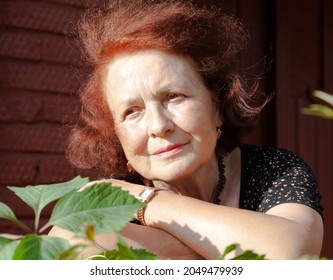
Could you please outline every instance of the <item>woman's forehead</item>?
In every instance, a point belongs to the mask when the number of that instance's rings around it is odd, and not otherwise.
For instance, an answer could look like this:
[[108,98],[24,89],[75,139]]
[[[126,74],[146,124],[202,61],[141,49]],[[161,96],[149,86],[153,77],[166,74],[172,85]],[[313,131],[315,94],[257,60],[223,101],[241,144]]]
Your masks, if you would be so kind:
[[141,51],[125,53],[116,56],[112,59],[107,67],[107,89],[116,86],[131,86],[135,88],[137,83],[144,82],[160,89],[157,90],[165,90],[172,85],[181,86],[192,84],[193,86],[197,86],[197,82],[201,81],[201,77],[197,71],[194,63],[190,59],[183,56],[171,54],[159,51],[151,50]]
[[137,70],[141,71],[146,68],[152,72],[158,70],[160,71],[166,68],[170,68],[178,72],[182,71],[189,66],[194,67],[192,64],[190,59],[183,56],[164,52],[156,50],[138,50],[140,51],[123,52],[113,57],[108,66],[109,71],[115,69],[121,74],[126,74]]

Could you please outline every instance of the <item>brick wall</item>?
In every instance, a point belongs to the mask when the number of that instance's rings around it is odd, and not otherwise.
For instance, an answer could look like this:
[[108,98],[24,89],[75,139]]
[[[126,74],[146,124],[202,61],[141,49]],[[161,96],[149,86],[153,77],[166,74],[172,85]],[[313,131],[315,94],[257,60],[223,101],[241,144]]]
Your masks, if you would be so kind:
[[[0,201],[10,205],[16,214],[28,224],[32,224],[32,212],[24,203],[19,201],[5,186],[21,186],[51,183],[66,181],[81,173],[69,164],[65,156],[65,141],[68,134],[68,125],[77,118],[79,111],[79,99],[77,93],[81,82],[87,71],[75,44],[76,32],[76,24],[83,10],[88,7],[103,5],[103,0],[45,0],[41,1],[23,0],[0,0],[0,7],[0,178]],[[9,232],[16,233],[18,229],[0,219],[0,232]],[[49,215],[50,207],[44,212],[44,219]]]

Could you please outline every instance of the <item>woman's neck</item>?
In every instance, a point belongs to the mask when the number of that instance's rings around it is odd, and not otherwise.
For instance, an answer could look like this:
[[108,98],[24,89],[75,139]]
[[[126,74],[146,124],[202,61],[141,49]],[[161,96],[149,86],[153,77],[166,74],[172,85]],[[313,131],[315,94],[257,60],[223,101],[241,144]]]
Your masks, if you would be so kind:
[[153,181],[155,187],[167,188],[174,191],[178,192],[183,195],[193,197],[202,200],[207,201],[211,201],[211,195],[215,186],[217,185],[219,177],[219,172],[218,168],[217,159],[215,155],[211,160],[191,174],[191,176],[178,180],[174,182],[168,183],[160,181]]
[[240,192],[241,174],[241,151],[239,147],[237,147],[224,159],[224,163],[226,167],[225,170],[226,183],[223,191],[220,197],[221,201],[221,205],[232,207],[239,207]]

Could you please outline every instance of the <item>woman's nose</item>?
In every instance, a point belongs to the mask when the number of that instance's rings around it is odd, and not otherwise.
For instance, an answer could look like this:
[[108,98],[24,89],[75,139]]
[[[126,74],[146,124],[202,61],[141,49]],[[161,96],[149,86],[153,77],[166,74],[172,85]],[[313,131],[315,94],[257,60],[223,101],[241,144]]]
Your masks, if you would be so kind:
[[165,108],[162,107],[164,106],[152,106],[150,109],[146,108],[147,111],[146,114],[147,127],[149,136],[154,138],[158,137],[162,137],[166,135],[165,134],[174,130],[174,124]]

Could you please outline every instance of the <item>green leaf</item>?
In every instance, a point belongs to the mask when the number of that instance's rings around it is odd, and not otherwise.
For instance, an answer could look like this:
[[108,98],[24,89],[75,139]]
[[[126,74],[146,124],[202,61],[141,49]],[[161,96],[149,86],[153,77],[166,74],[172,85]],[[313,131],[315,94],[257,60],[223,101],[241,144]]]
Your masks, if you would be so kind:
[[13,211],[5,204],[1,202],[0,203],[0,218],[8,220],[14,223],[24,230],[28,232],[32,232],[30,231],[32,230],[18,220]]
[[118,246],[117,259],[122,260],[156,260],[157,258],[155,255],[143,249],[134,249],[130,248],[123,242],[118,242]]
[[[263,260],[265,259],[265,255],[259,255],[250,250],[246,250],[241,253],[242,254],[235,256],[237,257],[232,258],[232,260]],[[219,260],[224,260],[227,254],[228,254],[233,251],[234,251],[240,247],[240,244],[236,243],[235,243],[226,247],[226,248],[223,253],[218,259]]]
[[70,245],[68,241],[61,238],[42,235],[40,236],[35,234],[31,234],[25,236],[17,247],[13,256],[13,260],[56,260],[61,253],[69,249]]
[[333,109],[325,105],[317,104],[310,104],[309,107],[305,108],[302,108],[301,111],[303,114],[316,116],[328,119],[333,119]]
[[157,256],[143,249],[133,249],[127,246],[127,244],[120,239],[119,240],[118,245],[118,249],[106,251],[102,253],[91,258],[91,259],[96,260],[158,260]]
[[78,244],[73,246],[67,250],[63,252],[58,256],[58,260],[74,260],[78,259],[78,258],[81,253],[87,246],[87,245],[82,244]]
[[232,244],[226,247],[226,248],[222,254],[218,259],[219,260],[224,260],[226,256],[226,255],[240,247],[240,244],[236,243],[235,243],[233,244]]
[[7,187],[11,190],[33,209],[35,213],[35,228],[38,229],[39,225],[40,214],[43,208],[50,203],[58,199],[74,189],[77,190],[82,187],[88,183],[88,179],[79,176],[67,182],[54,184],[22,187]]
[[265,255],[259,255],[255,253],[251,250],[246,250],[241,254],[232,259],[233,260],[263,260],[265,259]]
[[0,236],[0,260],[11,260],[14,254],[16,248],[19,243],[19,241],[14,239],[10,239],[3,237]]
[[85,238],[90,241],[95,242],[95,225],[93,223],[89,222],[87,223],[85,223],[84,228]]
[[133,217],[139,208],[145,205],[127,192],[118,187],[113,187],[111,183],[102,182],[95,184],[81,192],[73,191],[60,199],[55,206],[49,222],[43,227],[56,226],[78,233],[82,233],[84,230],[84,226],[88,223],[93,223],[95,226],[95,230],[96,234],[101,233],[113,232],[121,230]]
[[327,93],[322,91],[317,90],[313,92],[313,95],[318,98],[326,102],[332,106],[333,108],[333,95]]
[[5,204],[1,202],[0,203],[0,218],[1,218],[15,222],[18,220],[14,213],[11,209],[10,207],[9,207]]

